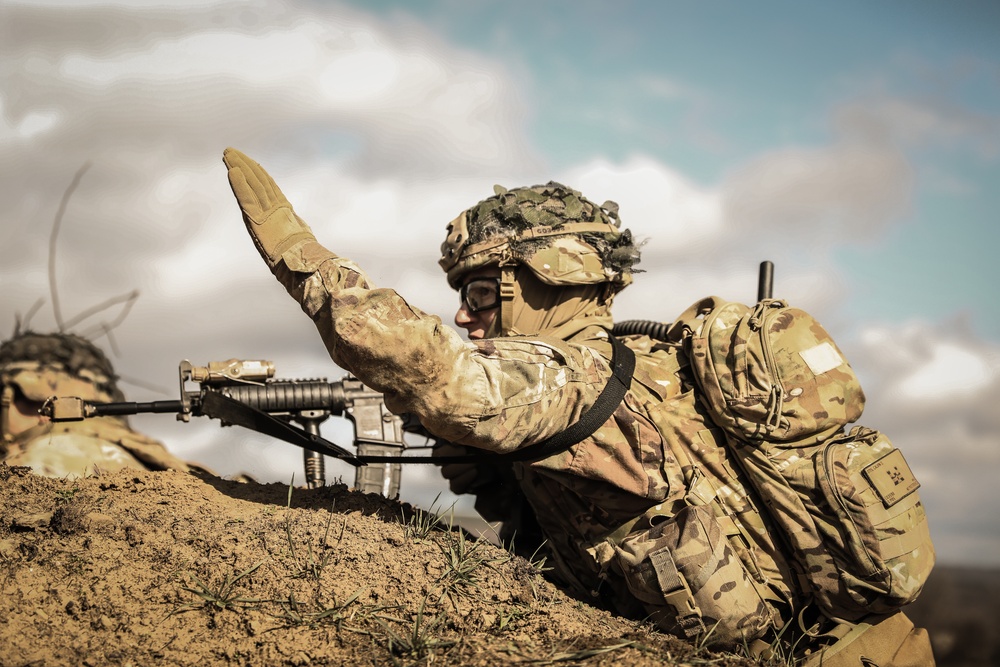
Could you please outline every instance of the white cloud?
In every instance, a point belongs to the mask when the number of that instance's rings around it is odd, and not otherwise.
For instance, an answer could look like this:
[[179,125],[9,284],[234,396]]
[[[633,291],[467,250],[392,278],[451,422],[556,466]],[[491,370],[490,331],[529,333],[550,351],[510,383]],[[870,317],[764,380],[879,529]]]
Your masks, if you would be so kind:
[[[383,174],[392,171],[438,175],[503,170],[532,159],[517,128],[522,111],[516,93],[503,68],[412,29],[388,24],[342,6],[261,2],[175,13],[162,9],[84,7],[56,11],[13,5],[2,10],[19,37],[5,44],[1,102],[11,127],[39,130],[38,114],[45,114],[51,140],[45,145],[78,154],[88,149],[106,151],[120,145],[168,146],[174,160],[204,151],[208,139],[281,148],[281,143],[299,153],[322,146],[332,131],[357,137],[363,148],[353,167]],[[17,152],[43,148],[33,141],[12,141],[8,148]],[[79,27],[70,32],[76,10]]]
[[970,332],[965,324],[956,324],[954,320],[944,320],[938,323],[916,322],[897,324],[892,327],[872,325],[863,328],[860,336],[853,342],[865,370],[878,385],[879,394],[885,403],[901,410],[911,409],[924,415],[946,411],[949,415],[967,415],[981,411],[988,415],[989,396],[1000,390],[1000,347],[982,340]]
[[174,10],[184,10],[196,7],[204,7],[210,5],[238,5],[234,0],[5,0],[6,5],[21,5],[39,8],[55,8],[64,9],[71,8],[76,9],[93,7],[100,8],[141,8],[152,10],[168,8]]
[[[291,198],[323,237],[352,255],[426,252],[433,267],[439,233],[464,201],[477,199],[490,187],[474,174],[512,172],[526,159],[517,129],[518,104],[501,68],[436,41],[342,7],[288,6],[271,3],[230,3],[177,13],[160,6],[70,3],[63,7],[5,4],[0,10],[19,38],[5,42],[0,94],[6,128],[0,135],[5,158],[0,164],[0,194],[10,205],[0,236],[0,273],[5,285],[20,284],[46,266],[48,233],[59,199],[74,173],[86,160],[93,164],[70,201],[58,246],[60,289],[68,306],[96,301],[95,296],[127,285],[158,298],[200,302],[245,283],[257,268],[226,183],[219,155],[228,143],[245,149],[275,172]],[[330,156],[323,143],[332,131],[359,138],[352,152]],[[12,296],[8,304],[23,314],[40,294]],[[437,187],[429,192],[419,184],[434,174]],[[393,275],[375,265],[373,273]]]
[[345,98],[360,106],[367,105],[383,96],[391,94],[394,84],[398,83],[401,68],[398,63],[381,50],[369,49],[352,53],[330,64],[320,77],[321,90],[331,99]]
[[827,147],[811,149],[791,148],[771,152],[736,169],[726,184],[725,207],[728,220],[746,236],[774,237],[780,235],[784,243],[793,240],[803,246],[825,252],[825,248],[845,238],[854,240],[870,239],[902,213],[909,202],[910,178],[909,167],[903,156],[890,146],[845,142]]
[[899,389],[904,397],[919,400],[941,400],[960,399],[976,393],[995,380],[995,368],[979,355],[950,343],[938,343],[931,352],[931,356],[900,381]]
[[724,222],[718,193],[699,187],[689,179],[662,163],[644,156],[634,156],[622,164],[616,164],[603,160],[595,160],[570,170],[565,179],[567,183],[598,204],[609,198],[620,205],[623,227],[630,228],[637,237],[653,236],[668,239],[674,252],[685,254],[697,247],[704,247],[716,240],[722,231]]
[[837,127],[844,135],[861,141],[883,143],[889,142],[908,147],[943,146],[950,148],[967,146],[983,157],[995,158],[1000,150],[1000,119],[956,106],[941,99],[915,99],[880,94],[864,100],[845,105],[836,113]]
[[25,116],[18,124],[15,130],[21,137],[27,139],[46,132],[56,125],[59,121],[60,117],[59,113],[55,111],[38,111]]
[[641,74],[636,77],[636,82],[641,89],[651,97],[664,100],[672,100],[689,98],[697,96],[695,92],[690,90],[687,86],[679,82],[665,77],[647,74]]
[[[927,510],[940,561],[995,565],[1000,548],[1000,496],[990,492],[1000,474],[1000,448],[996,437],[1000,430],[1000,416],[995,409],[1000,397],[1000,346],[983,341],[949,319],[938,323],[916,322],[897,326],[868,326],[862,335],[841,345],[859,375],[869,399],[860,423],[882,430],[902,450],[921,484],[921,496]],[[967,533],[967,526],[975,526],[975,535]],[[963,550],[972,543],[978,547],[973,551]]]

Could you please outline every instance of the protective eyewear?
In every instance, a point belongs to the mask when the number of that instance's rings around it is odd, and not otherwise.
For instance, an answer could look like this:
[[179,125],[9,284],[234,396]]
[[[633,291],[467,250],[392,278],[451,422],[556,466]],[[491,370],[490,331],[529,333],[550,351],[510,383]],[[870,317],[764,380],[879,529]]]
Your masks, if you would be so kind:
[[470,313],[477,313],[497,307],[500,303],[500,278],[488,277],[486,278],[475,278],[464,284],[460,289],[461,301]]

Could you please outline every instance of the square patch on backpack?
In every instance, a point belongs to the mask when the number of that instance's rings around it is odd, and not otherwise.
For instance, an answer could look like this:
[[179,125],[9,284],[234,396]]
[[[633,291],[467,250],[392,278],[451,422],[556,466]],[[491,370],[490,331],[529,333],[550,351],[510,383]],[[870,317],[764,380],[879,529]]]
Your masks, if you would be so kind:
[[905,460],[900,450],[894,449],[889,453],[863,469],[862,473],[869,482],[881,499],[885,507],[889,508],[919,488],[919,484]]

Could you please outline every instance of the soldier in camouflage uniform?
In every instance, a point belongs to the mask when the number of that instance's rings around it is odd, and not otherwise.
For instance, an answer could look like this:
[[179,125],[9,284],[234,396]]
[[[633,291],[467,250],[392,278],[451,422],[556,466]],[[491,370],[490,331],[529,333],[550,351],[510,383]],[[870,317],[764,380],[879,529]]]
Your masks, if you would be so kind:
[[[383,393],[391,411],[415,414],[428,431],[447,441],[497,453],[512,452],[565,430],[595,401],[611,375],[610,308],[614,295],[628,284],[639,252],[628,231],[620,230],[614,205],[598,206],[558,184],[504,191],[461,214],[451,225],[442,260],[452,286],[463,290],[464,304],[457,321],[496,306],[488,323],[472,324],[468,342],[434,316],[418,311],[393,290],[375,288],[358,265],[323,248],[261,167],[236,150],[228,149],[224,156],[232,186],[257,247],[276,276],[314,321],[334,361]],[[537,461],[512,464],[517,483],[547,541],[560,577],[580,595],[612,602],[624,613],[652,617],[662,626],[687,637],[710,635],[721,646],[756,639],[788,618],[792,595],[789,575],[764,530],[719,532],[717,520],[711,530],[699,530],[700,512],[690,510],[682,527],[697,536],[680,549],[693,564],[712,556],[715,565],[685,575],[685,563],[664,563],[649,557],[672,539],[681,540],[671,516],[720,495],[734,516],[746,509],[747,495],[732,479],[722,443],[700,413],[684,375],[686,364],[676,351],[643,336],[627,340],[637,357],[632,387],[612,418],[589,438],[562,453]],[[488,303],[490,292],[500,303]]]
[[156,470],[170,469],[188,471],[187,464],[170,454],[161,443],[131,429],[124,418],[104,417],[75,422],[53,424],[37,412],[44,401],[51,396],[73,396],[97,402],[124,401],[111,363],[99,349],[86,339],[67,333],[42,334],[25,331],[0,344],[0,458],[9,465],[30,466],[36,474],[53,477],[79,477],[126,468]]
[[[639,252],[629,232],[620,228],[616,204],[598,206],[560,184],[503,190],[459,215],[449,226],[440,263],[463,300],[455,322],[470,332],[466,341],[438,318],[416,309],[393,290],[376,288],[358,266],[321,246],[267,173],[255,162],[231,147],[224,152],[230,183],[251,236],[271,271],[314,321],[334,361],[383,394],[392,412],[413,414],[436,437],[471,448],[502,454],[516,451],[566,430],[593,404],[611,376],[611,303],[616,293],[629,284]],[[642,335],[624,339],[637,357],[631,387],[611,418],[591,436],[560,453],[537,460],[519,461],[488,476],[473,465],[444,470],[457,490],[474,490],[498,519],[536,519],[560,579],[584,599],[609,603],[624,615],[649,619],[668,632],[728,649],[771,639],[803,606],[797,582],[728,459],[723,438],[697,401],[683,352]]]

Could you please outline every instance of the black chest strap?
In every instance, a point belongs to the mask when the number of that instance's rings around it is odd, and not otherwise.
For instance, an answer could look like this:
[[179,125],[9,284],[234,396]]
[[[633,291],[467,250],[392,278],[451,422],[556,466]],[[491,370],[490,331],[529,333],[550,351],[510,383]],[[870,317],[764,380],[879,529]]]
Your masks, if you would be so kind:
[[613,374],[593,405],[578,420],[563,431],[542,441],[503,456],[504,459],[521,461],[543,459],[561,452],[589,437],[610,418],[622,401],[630,386],[635,367],[635,353],[614,336],[609,334],[609,339],[612,346],[612,357],[611,361]]

